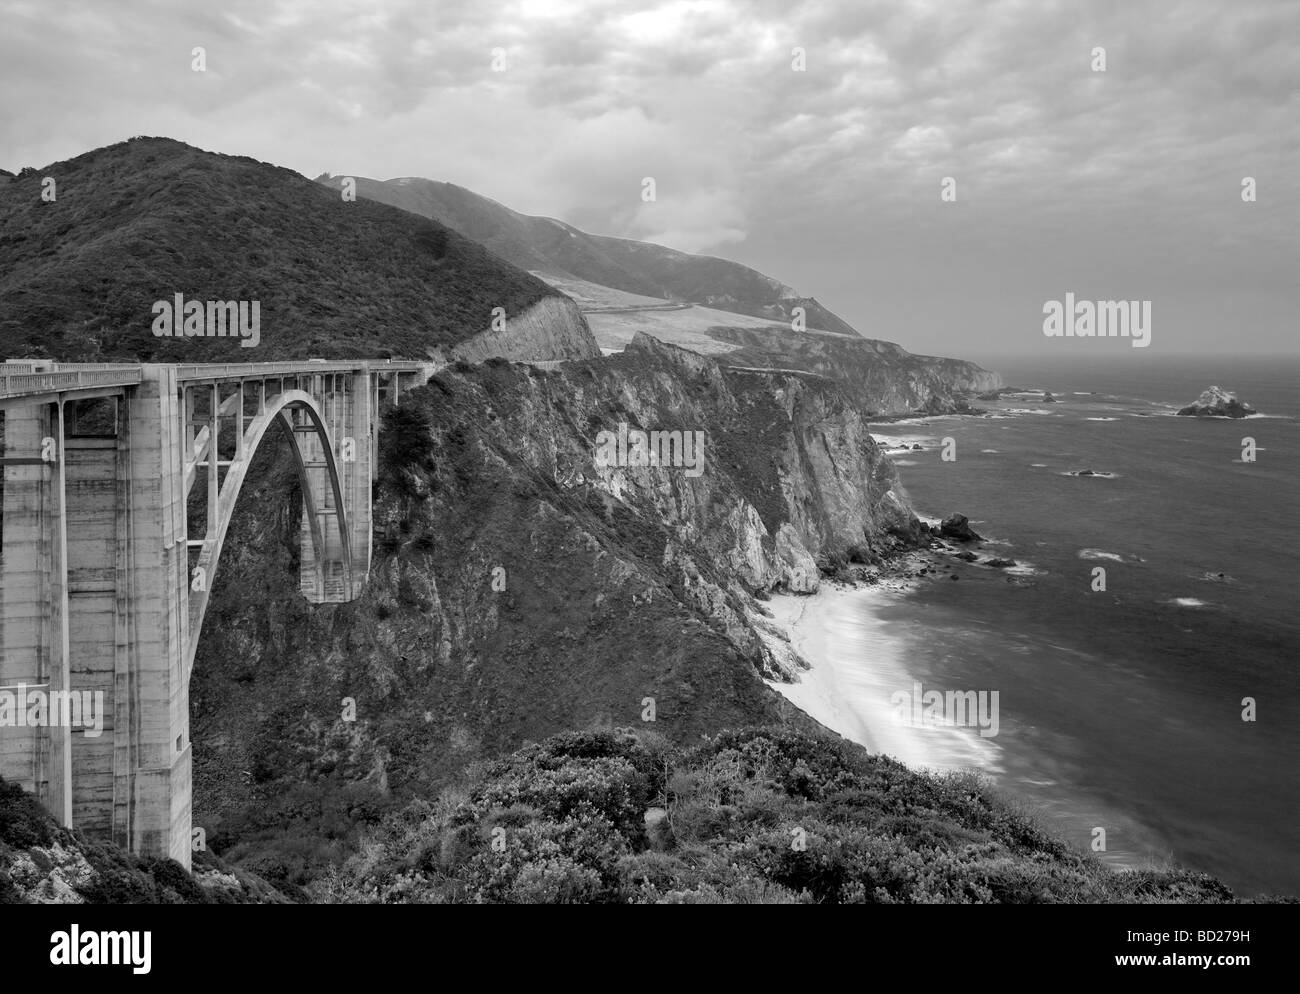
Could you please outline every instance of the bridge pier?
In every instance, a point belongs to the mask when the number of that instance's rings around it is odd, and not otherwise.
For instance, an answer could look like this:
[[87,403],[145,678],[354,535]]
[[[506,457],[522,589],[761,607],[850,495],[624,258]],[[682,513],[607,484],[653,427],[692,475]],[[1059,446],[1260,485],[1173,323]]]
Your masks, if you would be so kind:
[[[4,465],[3,552],[0,556],[0,686],[17,694],[23,688],[57,693],[70,688],[63,418],[61,401],[8,409],[5,413],[5,459],[31,461]],[[0,728],[0,774],[33,792],[62,825],[73,825],[71,730],[23,724]],[[42,459],[43,452],[53,460]]]
[[120,554],[116,591],[115,678],[124,695],[129,719],[116,725],[115,739],[113,840],[141,855],[172,858],[190,868],[191,794],[187,653],[190,641],[188,556],[182,422],[175,367],[145,366],[143,382],[126,397],[124,427],[119,439],[125,507],[119,508]]

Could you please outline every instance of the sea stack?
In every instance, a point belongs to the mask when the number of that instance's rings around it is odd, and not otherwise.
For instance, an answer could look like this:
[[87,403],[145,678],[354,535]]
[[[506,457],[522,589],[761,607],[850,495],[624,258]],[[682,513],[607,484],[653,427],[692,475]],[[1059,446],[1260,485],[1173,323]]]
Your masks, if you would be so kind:
[[1256,413],[1255,409],[1237,399],[1236,394],[1222,390],[1219,386],[1212,386],[1202,393],[1196,402],[1179,410],[1177,414],[1181,416],[1242,418]]

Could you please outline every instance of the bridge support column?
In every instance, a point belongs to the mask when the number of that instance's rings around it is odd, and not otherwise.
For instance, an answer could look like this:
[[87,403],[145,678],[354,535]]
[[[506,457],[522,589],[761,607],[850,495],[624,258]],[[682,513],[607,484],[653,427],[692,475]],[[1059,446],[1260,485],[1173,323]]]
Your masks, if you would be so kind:
[[172,858],[188,869],[191,864],[191,761],[186,654],[189,642],[189,577],[183,451],[184,430],[174,367],[148,365],[141,385],[128,393],[122,449],[125,506],[119,518],[121,551],[118,588],[116,687],[130,719],[117,722],[114,735],[114,837],[139,855]]
[[[11,407],[5,411],[5,457],[35,461],[4,466],[3,545],[0,565],[0,685],[16,695],[24,688],[47,693],[70,690],[63,415],[61,403]],[[0,726],[0,775],[33,792],[62,825],[73,826],[71,729],[66,725],[30,726],[25,723]],[[26,717],[25,699],[16,701]],[[53,456],[53,461],[43,461],[42,454]]]
[[371,373],[363,372],[352,375],[346,422],[354,445],[351,459],[344,464],[344,490],[351,536],[352,591],[349,600],[362,596],[367,581],[372,551],[372,501],[375,459],[377,454],[378,415],[372,404]]
[[117,629],[119,561],[124,551],[121,541],[119,520],[125,488],[119,484],[120,442],[116,437],[66,437],[64,442],[67,520],[69,650],[71,688],[78,696],[82,724],[72,730],[72,824],[92,837],[112,839],[116,784],[114,776],[118,671],[126,664],[117,651]]

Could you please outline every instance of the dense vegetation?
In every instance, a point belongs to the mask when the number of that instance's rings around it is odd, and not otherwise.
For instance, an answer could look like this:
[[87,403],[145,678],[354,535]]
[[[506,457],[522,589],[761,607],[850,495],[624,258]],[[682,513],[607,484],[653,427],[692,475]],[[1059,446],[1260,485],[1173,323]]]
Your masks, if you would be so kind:
[[139,858],[110,844],[93,842],[56,824],[32,794],[24,792],[19,785],[0,780],[0,904],[55,901],[109,904],[284,903],[286,896],[254,875],[229,866],[206,850],[194,854],[192,875],[172,860]]
[[[453,345],[487,329],[497,305],[512,315],[554,290],[439,223],[364,199],[351,202],[292,171],[245,157],[217,155],[164,138],[137,138],[30,171],[0,185],[0,356],[51,358],[66,361],[267,361],[280,359],[381,357],[426,358],[435,347]],[[243,349],[235,338],[165,338],[152,335],[153,304],[180,293],[188,300],[260,301],[261,344]],[[43,179],[55,179],[56,201],[42,201]]]
[[695,747],[673,748],[658,734],[620,730],[561,734],[474,769],[462,786],[445,791],[435,802],[417,801],[370,833],[358,854],[312,889],[316,898],[331,901],[565,903],[1049,903],[1053,902],[1214,903],[1232,901],[1231,892],[1213,877],[1177,869],[1118,873],[1051,837],[969,775],[928,776],[841,740],[773,728],[725,732]]

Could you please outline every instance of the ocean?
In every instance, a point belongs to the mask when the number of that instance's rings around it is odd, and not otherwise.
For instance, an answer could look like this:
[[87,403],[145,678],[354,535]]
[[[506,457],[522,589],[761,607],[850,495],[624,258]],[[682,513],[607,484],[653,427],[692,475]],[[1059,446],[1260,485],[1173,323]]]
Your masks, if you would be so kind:
[[[942,417],[873,426],[875,435],[925,447],[893,454],[904,490],[918,513],[936,518],[960,511],[988,541],[981,553],[1016,560],[1014,571],[954,562],[878,613],[887,635],[904,643],[907,671],[925,689],[999,692],[998,735],[980,738],[976,728],[908,730],[936,764],[952,764],[951,734],[966,735],[961,754],[1041,815],[1048,826],[1083,850],[1105,837],[1103,858],[1120,866],[1174,862],[1214,874],[1242,895],[1300,892],[1300,572],[1293,519],[1300,473],[1300,359],[1164,359],[1146,354],[1086,360],[1076,350],[1060,362],[985,361],[1011,385],[1050,390],[1060,402],[1046,405],[1024,397],[981,403],[989,417]],[[1171,417],[1213,383],[1233,392],[1265,416],[1239,420]],[[1256,461],[1242,461],[1244,438],[1254,438]],[[940,458],[945,437],[955,442],[955,460]],[[1105,569],[1105,590],[1094,590],[1096,567]],[[1247,697],[1254,703],[1254,721],[1243,720]]]

